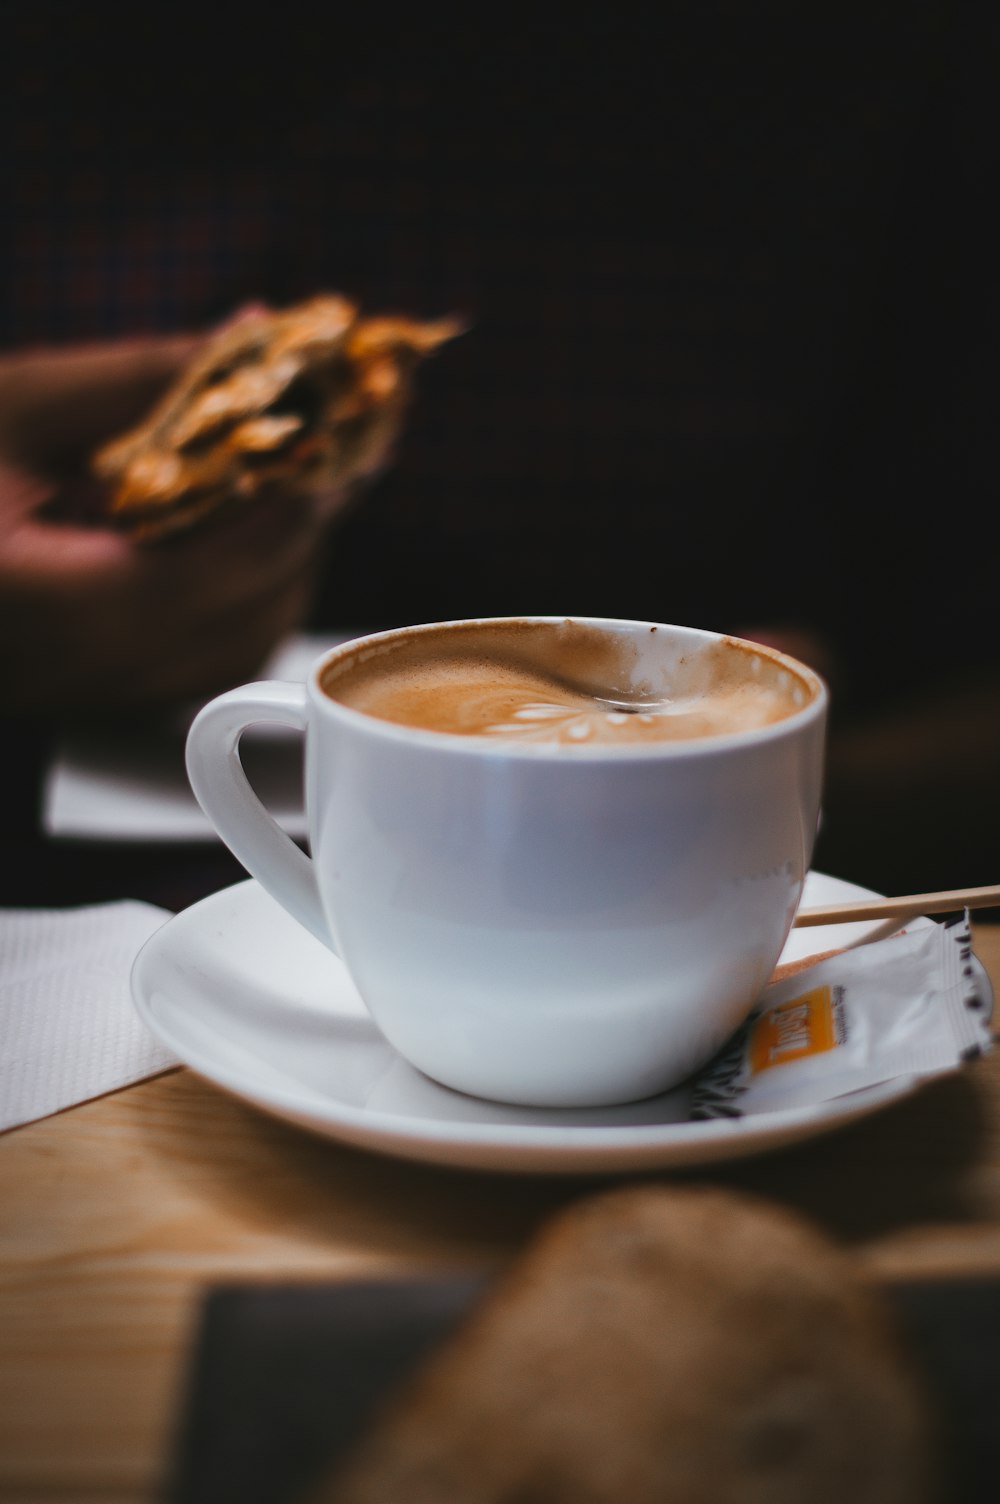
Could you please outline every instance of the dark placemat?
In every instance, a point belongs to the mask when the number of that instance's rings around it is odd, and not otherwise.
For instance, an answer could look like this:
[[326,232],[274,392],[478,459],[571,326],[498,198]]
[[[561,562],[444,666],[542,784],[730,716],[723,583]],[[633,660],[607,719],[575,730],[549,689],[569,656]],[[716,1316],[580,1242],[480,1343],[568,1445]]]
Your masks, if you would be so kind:
[[[337,1458],[360,1429],[376,1400],[411,1370],[462,1317],[485,1285],[481,1278],[454,1278],[403,1282],[219,1288],[207,1297],[196,1343],[166,1499],[177,1504],[295,1504],[310,1480]],[[951,1483],[947,1504],[996,1504],[1000,1483],[1000,1279],[894,1285],[888,1291],[910,1346],[929,1379],[944,1423]]]

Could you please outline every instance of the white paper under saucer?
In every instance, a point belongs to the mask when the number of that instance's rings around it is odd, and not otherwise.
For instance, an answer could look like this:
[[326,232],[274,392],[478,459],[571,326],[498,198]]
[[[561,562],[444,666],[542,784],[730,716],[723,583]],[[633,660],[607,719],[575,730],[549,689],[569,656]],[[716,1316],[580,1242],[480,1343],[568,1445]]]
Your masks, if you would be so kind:
[[[860,1118],[912,1092],[921,1083],[914,1077],[901,1078],[814,1106],[729,1120],[689,1121],[687,1088],[624,1106],[570,1111],[505,1106],[450,1091],[410,1067],[383,1038],[369,1017],[341,963],[287,914],[251,879],[219,892],[171,918],[142,948],[132,972],[132,995],[139,1013],[156,1037],[200,1076],[265,1111],[327,1137],[400,1157],[469,1168],[546,1173],[586,1173],[686,1167],[741,1157],[790,1144]],[[793,930],[782,959],[795,960],[846,944],[878,926],[853,924]],[[870,896],[870,891],[822,874],[810,873],[803,903],[816,905]]]
[[[219,838],[194,799],[184,766],[184,740],[196,706],[192,706],[167,725],[138,726],[130,731],[87,728],[70,732],[57,746],[43,783],[41,822],[46,835],[58,838],[124,842],[216,842]],[[297,839],[307,835],[301,784],[302,740],[284,728],[260,726],[249,730],[242,751],[252,783],[281,827]],[[295,634],[279,646],[260,670],[260,677],[303,681],[313,661],[325,650],[356,632],[333,635]]]

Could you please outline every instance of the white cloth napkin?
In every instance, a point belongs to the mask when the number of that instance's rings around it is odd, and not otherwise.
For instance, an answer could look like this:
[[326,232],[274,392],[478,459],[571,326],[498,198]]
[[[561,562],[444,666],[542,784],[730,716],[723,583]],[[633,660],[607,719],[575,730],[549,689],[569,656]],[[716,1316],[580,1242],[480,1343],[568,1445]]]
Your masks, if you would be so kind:
[[167,910],[142,902],[126,901],[60,910],[0,909],[0,1131],[28,1122],[164,1071],[180,1062],[147,1031],[132,1004],[129,981],[132,963],[144,942],[171,916]]

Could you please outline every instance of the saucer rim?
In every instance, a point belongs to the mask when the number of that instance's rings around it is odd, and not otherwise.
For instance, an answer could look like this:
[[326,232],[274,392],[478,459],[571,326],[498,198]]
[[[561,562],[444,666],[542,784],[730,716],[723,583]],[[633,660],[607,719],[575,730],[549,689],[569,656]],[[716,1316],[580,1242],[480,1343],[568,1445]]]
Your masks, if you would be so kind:
[[[596,1173],[634,1169],[683,1168],[751,1156],[835,1130],[907,1097],[932,1078],[915,1075],[897,1077],[834,1099],[735,1118],[644,1124],[559,1124],[476,1122],[409,1116],[355,1106],[290,1080],[287,1092],[272,1083],[263,1083],[177,1038],[157,1009],[149,974],[190,925],[211,921],[213,911],[267,892],[252,878],[216,891],[170,918],[143,944],[131,968],[130,989],[134,1007],[154,1036],[200,1078],[256,1109],[326,1138],[397,1157],[455,1167],[550,1173]],[[815,871],[811,875],[859,898],[874,896],[873,891]],[[344,964],[330,952],[329,960],[341,968]]]

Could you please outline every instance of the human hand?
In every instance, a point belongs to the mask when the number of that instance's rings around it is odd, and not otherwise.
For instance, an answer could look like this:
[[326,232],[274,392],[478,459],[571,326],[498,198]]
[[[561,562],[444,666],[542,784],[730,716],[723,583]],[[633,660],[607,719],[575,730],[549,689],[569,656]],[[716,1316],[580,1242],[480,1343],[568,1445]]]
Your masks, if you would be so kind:
[[88,472],[90,454],[98,443],[141,419],[155,400],[194,355],[205,336],[194,333],[118,340],[53,349],[29,349],[0,356],[0,454],[12,466],[47,479],[51,485],[76,479]]
[[340,498],[324,498],[322,503],[291,495],[263,497],[224,509],[203,526],[147,548],[108,528],[53,521],[45,514],[54,501],[72,492],[94,444],[142,414],[197,346],[189,337],[12,357],[0,361],[0,664],[9,708],[41,715],[167,708],[252,677],[275,643],[301,623],[311,599],[328,521],[339,509]]

